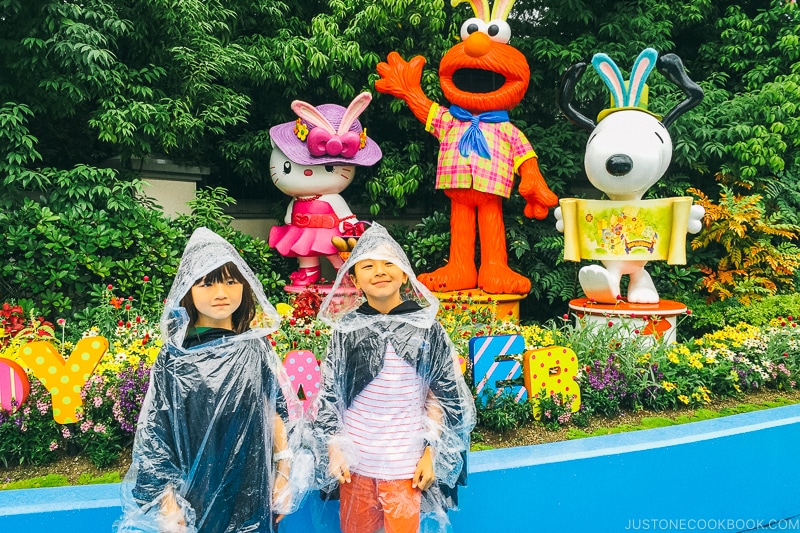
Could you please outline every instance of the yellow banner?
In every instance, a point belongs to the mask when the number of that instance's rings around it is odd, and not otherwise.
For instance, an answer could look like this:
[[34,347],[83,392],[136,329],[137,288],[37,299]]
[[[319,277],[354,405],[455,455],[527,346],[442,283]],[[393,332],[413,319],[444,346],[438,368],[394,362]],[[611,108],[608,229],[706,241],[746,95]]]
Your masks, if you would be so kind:
[[693,201],[691,197],[675,197],[662,199],[631,201],[561,199],[560,204],[564,225],[564,258],[569,261],[592,260],[633,260],[642,261],[665,260],[670,264],[686,264],[686,236],[690,209]]

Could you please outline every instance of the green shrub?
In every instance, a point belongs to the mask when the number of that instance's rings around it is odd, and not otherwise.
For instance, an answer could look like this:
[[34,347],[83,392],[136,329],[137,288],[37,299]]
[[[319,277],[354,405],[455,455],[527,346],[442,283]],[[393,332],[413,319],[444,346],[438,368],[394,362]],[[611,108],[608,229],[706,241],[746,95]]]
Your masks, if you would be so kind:
[[530,402],[517,402],[515,396],[507,391],[497,396],[496,391],[484,388],[477,402],[477,424],[481,427],[502,433],[531,422],[533,418],[532,406]]
[[701,295],[695,295],[682,300],[692,311],[691,319],[682,321],[678,329],[678,333],[683,339],[698,338],[706,334],[730,326],[745,323],[760,327],[766,325],[773,319],[777,317],[800,317],[800,294],[794,294],[772,295],[759,300],[751,300],[747,306],[735,298],[707,303]]

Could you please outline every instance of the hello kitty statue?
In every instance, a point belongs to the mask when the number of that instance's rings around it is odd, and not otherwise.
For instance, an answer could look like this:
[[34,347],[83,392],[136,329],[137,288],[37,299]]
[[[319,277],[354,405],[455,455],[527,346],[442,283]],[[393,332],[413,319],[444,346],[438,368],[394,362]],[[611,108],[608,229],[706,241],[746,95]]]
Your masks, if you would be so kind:
[[292,198],[285,216],[285,225],[271,227],[268,244],[285,257],[298,257],[299,269],[290,275],[291,284],[285,288],[290,292],[296,292],[319,281],[321,276],[320,257],[326,257],[337,270],[343,262],[332,242],[335,237],[357,236],[364,229],[340,194],[352,182],[356,166],[371,166],[381,159],[382,153],[377,144],[369,138],[357,118],[371,102],[371,95],[365,92],[358,95],[347,108],[333,104],[326,104],[315,107],[298,99],[290,105],[298,116],[297,120],[272,127],[270,133],[273,149],[270,161],[271,178],[276,187]]

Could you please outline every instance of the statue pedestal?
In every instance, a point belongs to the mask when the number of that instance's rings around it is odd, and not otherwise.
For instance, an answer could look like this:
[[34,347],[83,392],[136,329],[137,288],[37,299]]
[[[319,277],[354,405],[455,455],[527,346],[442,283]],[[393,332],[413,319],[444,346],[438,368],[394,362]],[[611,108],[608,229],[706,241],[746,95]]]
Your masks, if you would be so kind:
[[317,292],[324,297],[324,296],[328,294],[332,288],[332,284],[318,284],[314,283],[309,285],[302,286],[290,284],[284,286],[283,290],[288,293],[293,294],[297,294],[302,293],[309,290],[313,290]]
[[486,293],[479,289],[443,292],[434,292],[434,294],[442,303],[453,302],[458,302],[475,309],[482,309],[494,305],[497,319],[503,321],[519,322],[519,302],[528,295],[510,294],[492,294]]
[[570,311],[576,315],[579,325],[581,319],[585,320],[585,324],[593,326],[607,326],[609,322],[616,324],[626,324],[631,334],[652,335],[657,339],[663,338],[666,342],[675,342],[677,317],[687,312],[687,306],[678,302],[667,300],[661,300],[655,304],[643,304],[629,303],[623,300],[613,304],[596,303],[586,298],[572,299],[569,303]]

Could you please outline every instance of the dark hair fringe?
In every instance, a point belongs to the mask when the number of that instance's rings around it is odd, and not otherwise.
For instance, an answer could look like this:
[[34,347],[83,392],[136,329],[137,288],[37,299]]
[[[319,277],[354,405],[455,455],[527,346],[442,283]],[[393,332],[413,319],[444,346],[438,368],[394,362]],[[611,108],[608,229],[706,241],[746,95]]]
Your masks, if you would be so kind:
[[[243,284],[242,300],[240,305],[232,315],[233,331],[237,334],[250,330],[250,324],[255,316],[256,312],[255,299],[250,285],[233,262],[228,262],[195,281],[193,287],[203,282],[216,283],[232,278]],[[189,318],[189,328],[193,327],[199,317],[199,313],[194,303],[190,290],[180,301],[180,305],[185,308]]]

